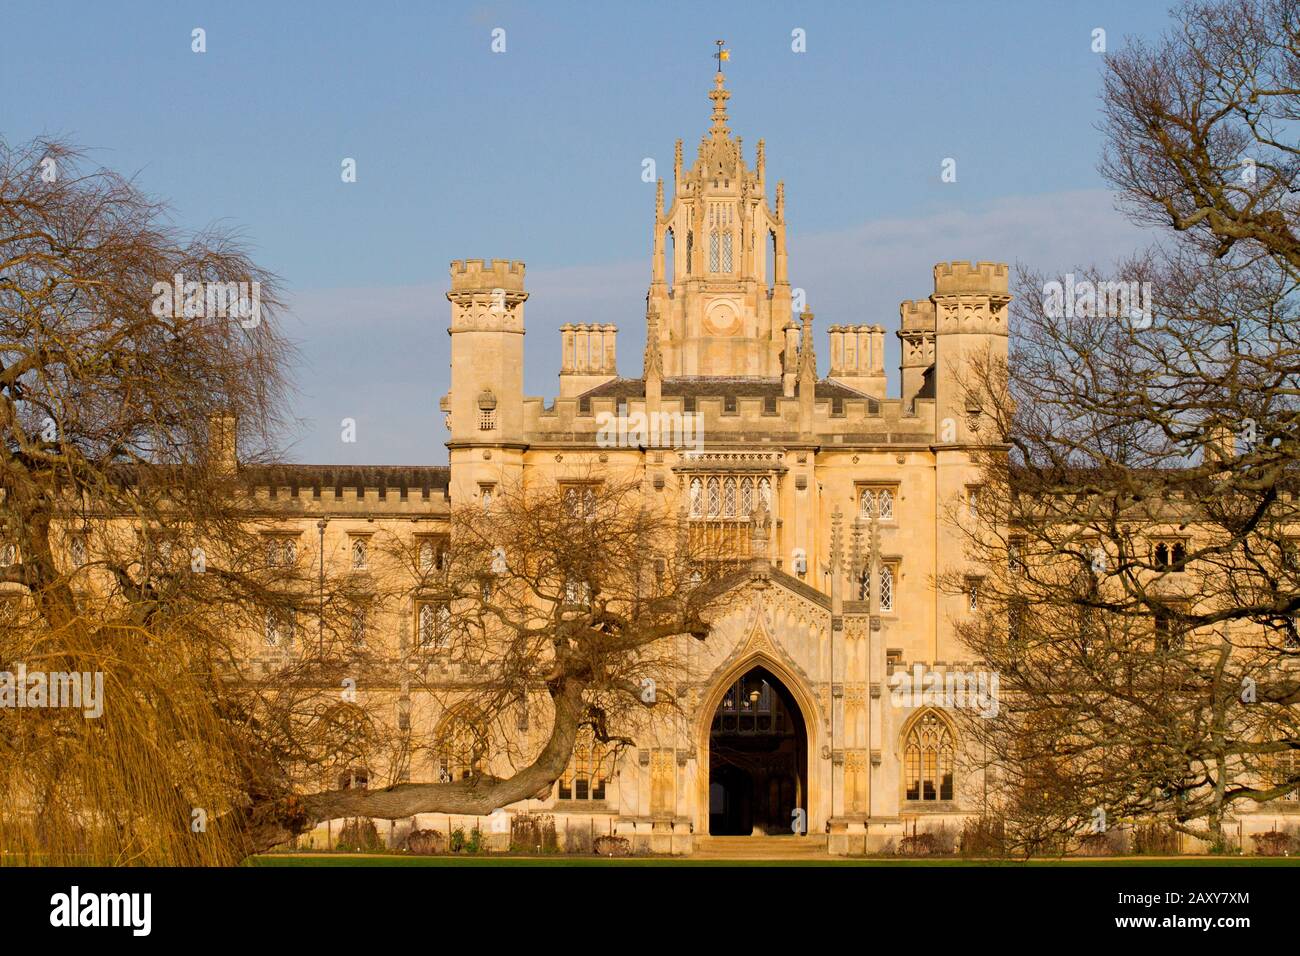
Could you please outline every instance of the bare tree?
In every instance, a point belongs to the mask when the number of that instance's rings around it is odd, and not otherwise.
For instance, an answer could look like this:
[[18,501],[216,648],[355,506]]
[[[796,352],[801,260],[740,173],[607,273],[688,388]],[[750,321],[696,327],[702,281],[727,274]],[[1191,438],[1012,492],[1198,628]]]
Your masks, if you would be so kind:
[[680,674],[676,640],[707,636],[706,612],[720,565],[692,547],[677,514],[651,502],[640,480],[592,476],[579,483],[506,486],[487,507],[468,505],[453,510],[449,547],[436,565],[422,558],[419,545],[394,536],[384,547],[416,592],[432,600],[433,615],[417,620],[414,644],[403,665],[413,688],[432,694],[442,712],[473,715],[449,732],[469,735],[463,743],[434,737],[410,749],[461,747],[455,758],[465,773],[430,782],[399,783],[380,789],[341,789],[302,796],[303,819],[296,826],[347,815],[397,819],[428,812],[483,814],[527,798],[545,796],[568,767],[579,735],[586,733],[614,759],[653,715],[679,706],[671,690]]
[[1295,620],[1300,608],[1300,564],[1295,560],[1300,444],[1300,343],[1297,339],[1296,146],[1289,125],[1300,108],[1300,21],[1294,1],[1185,5],[1177,29],[1153,50],[1137,45],[1109,60],[1105,99],[1108,146],[1102,167],[1138,221],[1164,227],[1163,242],[1106,276],[1087,268],[1063,278],[1021,274],[1009,366],[982,365],[969,370],[969,387],[1000,413],[998,424],[1007,451],[983,455],[987,507],[968,523],[971,557],[982,569],[980,613],[961,628],[968,644],[1002,674],[1003,707],[997,720],[966,722],[977,748],[999,767],[1003,800],[1025,850],[1061,844],[1103,821],[1159,815],[1181,831],[1223,846],[1223,817],[1242,804],[1258,804],[1300,791],[1300,649]]

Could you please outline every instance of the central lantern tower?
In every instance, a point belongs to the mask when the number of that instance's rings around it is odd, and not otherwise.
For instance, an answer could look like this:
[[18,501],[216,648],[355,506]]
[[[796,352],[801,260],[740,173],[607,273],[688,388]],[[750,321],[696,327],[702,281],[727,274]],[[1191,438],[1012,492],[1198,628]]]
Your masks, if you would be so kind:
[[787,265],[783,183],[776,184],[775,211],[767,205],[764,142],[759,139],[754,170],[745,165],[741,139],[730,134],[726,104],[730,96],[720,69],[709,97],[713,103],[711,128],[701,139],[694,165],[684,172],[682,140],[676,141],[672,206],[665,211],[663,180],[657,183],[652,280],[647,298],[649,312],[659,319],[649,324],[650,334],[658,336],[664,376],[732,376],[773,377],[781,375],[787,327],[792,321]]

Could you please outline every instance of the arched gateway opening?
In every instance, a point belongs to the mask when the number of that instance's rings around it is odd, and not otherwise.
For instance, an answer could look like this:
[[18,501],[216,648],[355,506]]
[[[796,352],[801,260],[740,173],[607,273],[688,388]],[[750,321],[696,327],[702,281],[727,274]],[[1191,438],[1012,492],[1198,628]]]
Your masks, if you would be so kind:
[[804,809],[803,820],[807,821],[807,731],[800,709],[788,688],[766,668],[757,665],[745,673],[726,690],[714,714],[709,734],[709,831],[710,835],[791,834],[796,809]]

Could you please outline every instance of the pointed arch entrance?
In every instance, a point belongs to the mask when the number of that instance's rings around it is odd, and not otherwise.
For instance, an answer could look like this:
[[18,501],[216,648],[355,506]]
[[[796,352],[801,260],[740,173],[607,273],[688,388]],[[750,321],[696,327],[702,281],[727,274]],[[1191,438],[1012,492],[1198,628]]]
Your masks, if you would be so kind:
[[810,697],[797,679],[777,661],[765,654],[756,654],[736,663],[720,676],[703,702],[697,747],[701,756],[695,832],[709,835],[791,834],[796,808],[804,810],[803,819],[811,828],[817,788],[809,755],[817,743],[816,722],[807,716],[816,713]]

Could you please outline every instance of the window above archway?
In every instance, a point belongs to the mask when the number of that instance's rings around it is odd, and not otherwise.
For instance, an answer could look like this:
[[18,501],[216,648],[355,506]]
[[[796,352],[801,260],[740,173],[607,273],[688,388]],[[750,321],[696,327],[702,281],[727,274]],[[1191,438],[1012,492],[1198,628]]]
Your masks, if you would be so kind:
[[909,802],[953,801],[955,786],[955,745],[953,733],[947,721],[935,711],[927,710],[912,722],[905,738],[903,752],[905,799]]

